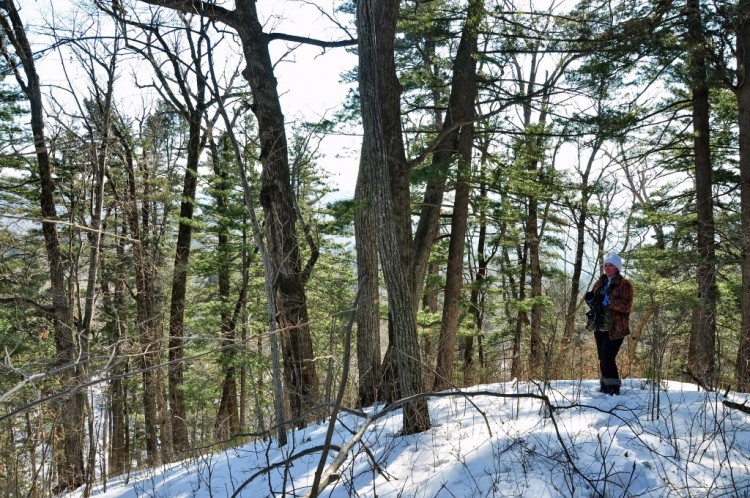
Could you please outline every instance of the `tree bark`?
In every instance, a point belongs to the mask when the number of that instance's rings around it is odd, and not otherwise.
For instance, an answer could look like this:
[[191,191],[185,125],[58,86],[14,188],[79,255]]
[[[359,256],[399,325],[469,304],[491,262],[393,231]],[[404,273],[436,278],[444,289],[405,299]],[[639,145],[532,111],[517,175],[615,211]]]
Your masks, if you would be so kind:
[[714,246],[715,242],[712,191],[712,168],[710,140],[709,91],[706,72],[705,39],[699,0],[686,0],[687,24],[687,42],[690,60],[690,81],[692,93],[692,106],[694,139],[693,144],[695,167],[698,266],[696,275],[700,307],[695,310],[688,352],[688,370],[709,386],[713,386],[715,370],[716,305],[717,297],[715,258]]
[[[192,242],[192,228],[198,178],[198,169],[201,153],[205,145],[205,138],[202,134],[201,124],[205,116],[206,106],[205,100],[206,82],[200,71],[200,58],[192,61],[195,66],[197,89],[195,102],[183,102],[185,113],[184,117],[188,123],[188,131],[187,154],[180,209],[177,240],[175,250],[170,305],[169,332],[169,407],[171,414],[173,451],[180,453],[189,448],[187,417],[184,396],[182,388],[184,367],[183,358],[184,317],[189,261]],[[188,89],[182,88],[182,95],[189,95]]]
[[[400,88],[396,75],[394,57],[394,39],[399,7],[399,0],[362,0],[357,5],[357,24],[359,36],[359,83],[364,131],[361,167],[369,169],[372,174],[369,195],[375,214],[378,250],[388,294],[388,301],[394,340],[392,348],[398,371],[398,378],[401,397],[407,397],[421,392],[425,389],[422,379],[416,324],[414,265],[414,252],[411,228],[409,185],[409,173],[404,154],[400,120]],[[406,404],[403,413],[403,434],[409,434],[423,431],[431,427],[426,399],[421,398]]]
[[[29,101],[31,118],[31,126],[34,142],[40,185],[40,202],[43,219],[42,230],[50,273],[50,293],[52,301],[56,355],[55,362],[61,372],[60,376],[62,395],[56,407],[61,424],[62,446],[58,491],[77,488],[84,482],[84,420],[85,394],[79,388],[83,371],[79,363],[78,345],[76,341],[77,331],[72,309],[67,294],[64,262],[55,221],[57,217],[55,198],[55,186],[47,141],[44,130],[44,114],[40,80],[36,68],[34,56],[14,0],[0,2],[0,24],[10,46],[2,45],[2,54],[8,67],[13,70],[17,82]],[[11,45],[14,53],[9,53]]]
[[469,4],[466,20],[454,64],[454,74],[449,113],[460,124],[456,144],[456,153],[458,165],[454,204],[452,217],[442,319],[433,390],[443,390],[452,384],[454,366],[456,338],[459,325],[460,304],[463,285],[464,251],[469,209],[470,189],[469,185],[472,169],[472,155],[474,136],[474,107],[477,94],[476,60],[477,48],[478,25],[483,13],[483,1],[472,0]]
[[738,105],[739,154],[741,219],[741,245],[742,255],[741,268],[742,280],[740,296],[741,302],[741,321],[740,342],[738,350],[736,365],[736,374],[737,390],[743,392],[750,392],[750,77],[750,18],[750,1],[742,0],[737,3],[737,13],[739,20],[739,25],[737,35],[737,66],[739,70],[739,83],[735,91]]
[[357,310],[357,353],[359,382],[358,383],[358,406],[369,406],[381,399],[379,391],[381,371],[380,320],[380,308],[376,231],[374,213],[367,193],[370,189],[370,174],[366,166],[360,166],[355,193],[356,206],[355,221],[355,238],[359,292],[359,298]]

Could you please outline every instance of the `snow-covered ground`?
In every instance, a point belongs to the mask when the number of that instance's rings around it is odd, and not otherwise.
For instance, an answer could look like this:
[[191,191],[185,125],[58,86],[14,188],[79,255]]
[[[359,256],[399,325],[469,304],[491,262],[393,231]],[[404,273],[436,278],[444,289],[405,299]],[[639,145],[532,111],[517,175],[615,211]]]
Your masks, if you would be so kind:
[[[598,394],[598,381],[556,381],[547,386],[519,383],[483,385],[450,395],[446,393],[430,398],[431,430],[406,437],[398,436],[402,421],[400,409],[378,418],[382,406],[367,410],[371,418],[360,443],[353,446],[335,480],[319,496],[385,498],[498,497],[750,497],[750,415],[724,405],[723,400],[750,405],[747,395],[707,393],[689,384],[670,382],[658,387],[643,380],[625,380],[620,397]],[[258,497],[305,496],[310,490],[320,460],[328,426],[324,423],[290,433],[288,445],[279,449],[273,442],[257,442],[129,476],[128,480],[114,479],[92,490],[92,497]],[[340,413],[331,445],[344,446],[368,419],[356,414]],[[333,448],[326,456],[326,467],[339,455]],[[540,395],[548,395],[550,409]]]

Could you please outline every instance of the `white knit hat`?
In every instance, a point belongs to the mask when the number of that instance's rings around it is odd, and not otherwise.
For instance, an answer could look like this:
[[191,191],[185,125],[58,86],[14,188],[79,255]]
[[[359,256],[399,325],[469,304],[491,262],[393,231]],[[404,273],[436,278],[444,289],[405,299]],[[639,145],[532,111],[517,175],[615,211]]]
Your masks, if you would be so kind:
[[617,268],[619,272],[622,272],[622,259],[617,253],[613,251],[609,256],[604,259],[603,264],[608,264],[608,263],[613,265]]

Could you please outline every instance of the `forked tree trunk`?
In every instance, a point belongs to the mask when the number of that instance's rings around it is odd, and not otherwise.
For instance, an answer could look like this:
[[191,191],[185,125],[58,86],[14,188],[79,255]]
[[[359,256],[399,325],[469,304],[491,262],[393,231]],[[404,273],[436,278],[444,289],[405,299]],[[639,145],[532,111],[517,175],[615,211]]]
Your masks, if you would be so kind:
[[580,293],[581,275],[582,275],[587,223],[589,218],[589,176],[601,144],[601,140],[597,140],[593,145],[588,157],[585,169],[581,173],[580,191],[581,195],[580,202],[577,206],[571,206],[572,216],[574,220],[576,238],[575,255],[567,306],[563,335],[559,350],[555,358],[554,372],[557,378],[572,378],[572,372],[565,368],[565,364],[569,365],[571,360],[571,347],[575,330],[576,316],[579,304],[581,302]]
[[[247,65],[242,74],[249,83],[253,94],[252,110],[257,119],[260,138],[260,157],[262,162],[260,202],[264,212],[266,240],[274,292],[284,360],[284,375],[293,417],[302,417],[315,406],[319,398],[319,384],[314,357],[308,317],[306,293],[300,258],[290,174],[284,117],[281,108],[266,36],[259,21],[254,1],[244,0],[236,2],[237,7],[235,21],[232,25],[240,35]],[[298,424],[304,424],[304,417]]]
[[[466,337],[464,344],[464,355],[463,367],[464,385],[471,385],[474,381],[474,338],[476,337],[478,347],[482,335],[484,315],[484,282],[487,275],[488,261],[485,255],[487,235],[486,209],[482,204],[487,194],[487,187],[484,179],[480,179],[479,191],[480,205],[478,215],[479,231],[477,237],[476,260],[477,267],[473,279],[470,295],[470,309],[473,320],[473,334]],[[480,361],[480,368],[483,366]]]
[[[368,168],[372,174],[369,195],[375,213],[378,251],[388,294],[390,324],[393,328],[393,342],[391,346],[397,367],[400,393],[403,398],[423,392],[419,347],[417,338],[414,269],[414,253],[411,227],[409,185],[409,173],[405,158],[400,122],[400,91],[395,69],[394,52],[395,31],[399,8],[399,0],[362,0],[357,5],[357,24],[359,36],[359,82],[364,130],[361,167]],[[431,427],[426,399],[420,398],[407,403],[403,411],[403,434],[409,434],[423,431]]]
[[[525,226],[524,255],[529,258],[524,260],[528,266],[528,275],[530,279],[530,296],[532,300],[529,327],[530,344],[529,355],[529,369],[528,374],[530,378],[539,379],[543,376],[545,362],[542,338],[542,318],[543,306],[540,300],[542,296],[542,277],[540,251],[541,247],[541,236],[538,194],[534,191],[530,191],[526,198],[527,209]],[[524,130],[527,135],[524,141],[524,148],[522,153],[525,157],[525,167],[532,179],[541,184],[539,172],[543,142],[541,136],[530,131],[532,124],[532,104],[528,100],[524,105]],[[543,102],[537,126],[539,134],[546,124],[546,102]],[[526,95],[531,96],[535,90],[535,82],[532,75],[526,90]],[[522,280],[519,285],[524,286],[526,282]],[[535,75],[537,68],[533,67],[532,71]]]

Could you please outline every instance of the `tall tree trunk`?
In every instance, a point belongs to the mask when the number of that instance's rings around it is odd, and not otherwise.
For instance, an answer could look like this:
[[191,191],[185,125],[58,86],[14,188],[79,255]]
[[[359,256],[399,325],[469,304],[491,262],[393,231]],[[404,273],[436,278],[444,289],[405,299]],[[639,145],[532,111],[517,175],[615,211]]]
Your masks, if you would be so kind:
[[[528,257],[528,266],[530,282],[531,316],[529,325],[530,333],[530,342],[529,375],[533,378],[539,379],[548,374],[545,367],[547,364],[542,337],[542,321],[543,305],[540,300],[543,293],[541,259],[540,255],[541,247],[542,230],[540,226],[539,203],[538,195],[532,191],[527,198],[527,217],[525,225],[525,245],[524,252]],[[527,138],[528,153],[532,156],[527,165],[527,169],[541,186],[545,183],[539,176],[539,167],[544,139],[540,136]],[[546,103],[543,103],[538,125],[543,129],[546,123]]]
[[737,14],[739,18],[739,26],[737,34],[737,66],[740,72],[738,76],[739,82],[736,91],[738,110],[740,187],[741,219],[741,248],[742,252],[741,271],[742,278],[741,293],[741,326],[740,341],[736,364],[736,374],[737,390],[744,392],[750,392],[750,0],[740,0],[737,5]]
[[[585,245],[585,238],[586,222],[588,215],[588,210],[587,201],[584,194],[581,200],[580,209],[575,220],[576,238],[575,256],[565,319],[563,335],[560,347],[556,357],[555,368],[555,373],[558,378],[570,378],[572,373],[565,368],[565,364],[570,358],[570,347],[573,340],[573,335],[575,328],[576,318],[576,314],[580,300],[580,284],[583,262],[583,256]],[[586,188],[585,184],[582,188]]]
[[715,369],[714,365],[716,326],[716,309],[717,293],[714,246],[715,242],[712,191],[712,170],[710,144],[709,90],[706,71],[705,48],[705,38],[699,0],[686,0],[687,24],[687,41],[690,58],[690,76],[692,91],[692,106],[694,139],[697,236],[698,265],[696,274],[700,307],[695,311],[688,353],[688,369],[708,386],[713,386]]
[[359,291],[359,297],[357,311],[357,353],[359,382],[358,383],[358,406],[369,406],[381,399],[378,387],[380,383],[381,368],[380,321],[380,308],[376,230],[373,209],[367,193],[370,189],[370,174],[366,166],[360,166],[355,195],[357,206],[355,216],[355,238]]
[[[451,130],[446,138],[438,145],[431,162],[422,200],[420,214],[414,238],[415,254],[415,292],[417,299],[422,301],[422,309],[434,314],[438,312],[438,297],[439,291],[437,283],[439,268],[436,262],[429,259],[439,231],[443,197],[445,192],[451,157],[455,148],[452,142],[456,132]],[[422,61],[425,68],[435,78],[439,78],[442,67],[438,61],[436,33],[428,31],[425,35]],[[446,126],[451,118],[446,119],[442,103],[445,97],[445,88],[434,85],[430,89],[432,103],[433,125],[437,133],[447,130]],[[426,368],[430,368],[433,358],[433,332],[429,330],[422,338],[423,361]],[[433,8],[426,4],[418,4],[416,8]],[[428,279],[431,279],[431,288],[425,289]],[[391,363],[386,368],[392,368]]]
[[[529,257],[527,261],[530,281],[530,297],[533,301],[531,305],[530,329],[529,374],[531,378],[542,378],[545,361],[541,326],[543,306],[540,300],[542,296],[542,276],[540,252],[541,248],[541,237],[538,194],[534,191],[530,191],[526,199],[527,207],[525,229],[524,254]],[[546,124],[547,112],[547,97],[550,81],[546,81],[541,89],[543,97],[538,123],[532,128],[532,103],[529,99],[524,104],[524,131],[526,135],[523,153],[526,169],[532,179],[540,185],[544,183],[540,180],[539,168],[543,153],[544,139],[542,133]],[[527,85],[526,93],[527,99],[531,98],[535,91],[535,76],[537,69],[535,61],[532,65],[532,74]],[[521,281],[520,285],[525,285],[525,281]]]
[[[430,254],[439,230],[439,223],[442,210],[442,202],[445,191],[450,163],[450,159],[454,156],[456,130],[451,130],[448,135],[438,146],[432,157],[430,168],[431,173],[428,177],[423,195],[419,219],[414,237],[415,253],[415,272],[416,294],[418,299],[422,298],[423,288],[430,264]],[[444,96],[444,89],[434,86],[431,90],[433,106],[434,124],[436,132],[450,130],[454,121],[450,112],[444,115],[442,103]],[[429,68],[435,78],[439,77],[439,73],[442,69],[436,62],[436,43],[429,32],[426,39],[423,53],[424,65]],[[426,344],[431,350],[431,339]],[[431,309],[436,312],[437,304]],[[416,8],[421,8],[419,3]]]
[[139,196],[136,171],[136,162],[131,144],[123,130],[115,128],[115,132],[124,151],[124,160],[127,177],[127,189],[124,207],[131,236],[134,242],[132,246],[136,285],[135,292],[137,326],[141,351],[141,363],[143,387],[144,436],[146,447],[146,454],[149,465],[158,465],[160,456],[159,411],[159,399],[163,397],[161,392],[162,388],[157,370],[160,363],[161,351],[161,340],[160,323],[156,308],[156,288],[157,274],[154,261],[150,259],[151,244],[146,236],[150,222],[150,211],[147,192],[143,191],[143,198]]
[[183,356],[184,319],[188,269],[192,239],[193,218],[198,178],[198,167],[205,140],[201,133],[201,126],[205,113],[204,97],[206,86],[204,79],[200,76],[200,72],[197,68],[198,91],[195,106],[189,102],[185,104],[190,110],[186,117],[188,121],[188,135],[186,164],[180,208],[178,231],[174,260],[170,306],[169,331],[169,408],[171,413],[173,450],[179,454],[189,448],[187,420],[183,390],[183,373],[184,369]]
[[[511,364],[511,377],[515,379],[521,379],[524,372],[523,360],[521,356],[521,349],[524,333],[529,328],[529,320],[527,312],[521,307],[519,307],[516,318],[512,345]],[[527,246],[522,247],[524,248],[517,251],[520,256],[518,261],[519,271],[518,283],[514,285],[512,277],[510,277],[511,287],[516,294],[514,297],[516,301],[521,302],[525,299],[526,293],[527,257]],[[511,264],[507,249],[503,249],[503,257],[506,265],[509,269]]]
[[[471,385],[476,382],[475,375],[476,368],[474,359],[475,341],[478,366],[484,373],[483,328],[485,309],[486,285],[485,281],[490,263],[495,256],[499,247],[497,241],[493,243],[489,252],[487,252],[487,215],[489,198],[488,197],[488,182],[486,165],[489,157],[488,152],[490,140],[483,140],[479,147],[480,153],[478,181],[478,195],[474,196],[475,211],[474,215],[478,224],[477,244],[475,259],[476,269],[473,274],[473,279],[470,296],[470,310],[473,320],[474,333],[466,338],[464,346],[464,385]],[[496,240],[503,236],[499,233]],[[484,374],[480,378],[481,383],[484,378]]]
[[318,402],[319,383],[315,365],[308,316],[305,283],[302,273],[296,227],[284,118],[281,108],[266,36],[259,21],[254,1],[238,0],[234,27],[240,35],[247,65],[242,74],[249,83],[253,94],[252,110],[257,119],[260,138],[260,157],[262,162],[260,202],[264,211],[267,246],[277,310],[277,319],[281,333],[284,362],[284,375],[289,396],[292,417],[302,417]]
[[[456,340],[461,309],[460,304],[463,286],[464,252],[468,217],[470,164],[464,161],[468,158],[462,157],[460,161],[458,178],[451,224],[451,236],[449,242],[449,249],[444,296],[444,300],[433,387],[436,391],[445,389],[453,384],[453,371],[456,348]],[[469,136],[468,153],[470,162],[472,131],[465,130]],[[465,128],[474,129],[470,125]]]
[[488,265],[488,260],[485,255],[487,234],[486,209],[484,205],[487,194],[487,186],[485,180],[481,178],[479,188],[479,230],[477,238],[476,261],[477,268],[474,276],[470,294],[470,308],[474,324],[473,325],[474,334],[466,337],[464,347],[464,385],[470,385],[473,381],[474,361],[473,357],[474,343],[474,335],[478,341],[482,334],[484,313],[484,281],[487,275]]
[[112,373],[115,376],[109,384],[110,408],[110,433],[108,465],[109,469],[108,476],[114,476],[120,475],[127,471],[130,460],[130,439],[127,394],[123,379],[128,371],[128,363],[126,359],[117,364]]
[[261,177],[260,203],[264,211],[268,272],[271,282],[284,358],[284,376],[293,418],[298,418],[300,426],[305,423],[304,417],[317,403],[319,396],[319,383],[315,365],[308,316],[305,286],[307,273],[303,273],[298,243],[284,116],[281,109],[274,69],[269,50],[270,37],[264,32],[256,8],[256,0],[236,0],[234,10],[228,10],[221,6],[175,0],[141,0],[147,3],[161,6],[192,14],[197,10],[203,15],[235,29],[241,41],[246,67],[241,73],[250,86],[252,94],[251,109],[257,119],[260,145]]
[[[241,319],[240,339],[242,360],[240,369],[239,402],[239,423],[240,429],[247,427],[248,411],[249,400],[248,393],[248,384],[254,384],[253,377],[253,371],[246,360],[249,351],[248,344],[248,327],[247,320]],[[242,247],[247,248],[249,239],[247,218],[243,216],[242,231]],[[247,249],[243,250],[243,271],[249,275],[249,257]],[[258,432],[263,432],[265,429],[263,422],[263,418],[260,410],[257,410],[259,423],[258,428]],[[247,298],[242,302],[241,317],[247,316],[247,307],[248,303]],[[259,406],[259,396],[254,396],[255,407]],[[259,381],[259,388],[262,387],[262,375]],[[262,355],[261,350],[257,354]]]
[[[372,173],[369,196],[375,213],[378,248],[388,295],[388,301],[394,340],[392,347],[398,371],[398,377],[401,397],[407,397],[423,392],[419,347],[417,338],[414,269],[414,253],[411,227],[409,185],[409,173],[405,158],[400,122],[400,89],[396,75],[394,57],[394,39],[399,7],[399,0],[361,0],[357,5],[357,24],[359,36],[359,82],[364,130],[361,167],[370,169]],[[420,398],[406,404],[403,411],[403,435],[424,431],[430,427],[429,413],[426,399]]]
[[44,111],[39,76],[36,70],[35,59],[14,0],[8,0],[0,3],[0,24],[15,53],[9,53],[10,47],[3,44],[2,54],[8,67],[13,69],[17,82],[29,101],[33,136],[41,191],[40,195],[41,213],[43,217],[42,229],[50,274],[50,293],[52,300],[56,355],[55,364],[59,368],[62,394],[56,406],[61,425],[63,444],[58,490],[73,489],[83,484],[85,474],[84,469],[83,443],[85,395],[80,387],[83,371],[79,362],[78,345],[76,341],[77,331],[71,307],[67,295],[64,263],[55,222],[57,218],[54,192],[55,188],[50,157],[44,130]]
[[433,390],[442,390],[452,384],[456,338],[459,325],[460,305],[463,283],[464,253],[469,207],[470,189],[469,185],[472,169],[472,155],[474,136],[474,107],[477,94],[476,61],[478,29],[479,22],[482,17],[484,2],[473,0],[469,4],[467,16],[454,64],[454,75],[449,114],[453,116],[459,126],[456,151],[458,169],[452,218],[442,320]]
[[159,401],[163,396],[161,383],[157,370],[161,362],[161,343],[162,339],[155,309],[155,295],[154,280],[156,276],[148,260],[147,251],[143,249],[144,239],[138,238],[139,243],[134,244],[134,264],[136,272],[136,303],[140,345],[141,349],[141,363],[143,383],[144,426],[147,457],[149,465],[154,466],[160,464],[160,418]]
[[106,272],[102,274],[102,291],[104,299],[104,307],[109,310],[110,320],[104,330],[108,330],[115,345],[115,357],[119,358],[112,367],[111,378],[109,385],[109,402],[110,420],[109,433],[108,476],[122,475],[128,468],[130,457],[129,410],[126,387],[123,381],[128,372],[129,366],[128,356],[124,349],[127,339],[126,325],[123,320],[126,307],[125,300],[126,287],[121,273],[125,256],[124,239],[127,233],[127,228],[123,225],[121,229],[122,237],[114,238],[115,248],[115,261],[114,270],[111,275]]
[[[546,73],[545,79],[541,84],[537,81],[538,73],[541,69],[541,52],[534,52],[528,65],[529,74],[526,78],[522,73],[524,65],[516,61],[515,68],[520,93],[524,96],[523,111],[523,141],[518,152],[520,165],[525,168],[529,179],[543,189],[546,182],[540,173],[540,166],[543,162],[546,142],[546,129],[550,94],[565,67],[571,62],[572,58],[565,59],[550,73]],[[530,280],[530,289],[531,308],[529,328],[530,334],[529,368],[528,375],[532,378],[539,378],[549,374],[542,337],[542,317],[543,313],[542,294],[541,242],[544,217],[540,217],[540,198],[539,189],[531,188],[526,196],[527,212],[524,233],[524,264],[528,265],[528,276]],[[533,114],[538,109],[537,123],[533,123]],[[519,285],[527,285],[522,280]]]
[[[92,326],[98,293],[97,287],[99,281],[101,248],[103,236],[103,212],[105,179],[109,156],[109,146],[112,141],[113,93],[119,43],[115,41],[112,58],[108,61],[102,61],[102,65],[106,64],[106,88],[102,91],[94,74],[90,74],[90,80],[93,87],[92,94],[93,107],[90,112],[89,120],[86,124],[90,149],[92,170],[91,201],[89,207],[90,230],[86,232],[89,243],[89,260],[86,284],[84,312],[79,335],[81,354],[84,358],[90,355],[90,342],[92,335]],[[96,454],[102,452],[107,448],[99,448],[98,442],[89,438],[85,495],[89,492],[88,488],[94,481]],[[94,434],[94,418],[89,415],[88,434]],[[91,406],[87,403],[87,414],[91,415]],[[115,421],[119,422],[121,417],[118,413]],[[101,471],[106,475],[106,464]],[[111,436],[105,436],[105,441]],[[118,343],[115,347],[120,348]]]
[[[243,225],[249,224],[252,228],[252,235],[263,262],[264,276],[264,291],[266,302],[267,319],[272,369],[272,380],[273,402],[276,425],[277,442],[280,447],[287,444],[286,402],[283,390],[282,377],[283,377],[278,350],[277,306],[274,291],[275,286],[270,259],[265,242],[262,236],[260,224],[257,218],[252,197],[252,191],[247,174],[245,157],[232,130],[232,122],[225,108],[220,105],[219,111],[227,128],[227,135],[232,147],[237,165],[243,193],[243,198],[248,216]],[[258,420],[258,427],[263,428],[263,419],[256,396],[256,412]],[[259,335],[258,340],[258,354],[262,354],[262,341]],[[243,230],[243,246],[247,243],[247,233]],[[262,375],[258,380],[258,390],[262,389]],[[214,88],[218,86],[212,72],[212,81]],[[243,337],[247,334],[243,324]]]
[[538,225],[539,220],[537,198],[534,194],[527,197],[527,215],[525,235],[526,252],[529,256],[528,266],[530,271],[530,296],[533,301],[531,308],[529,364],[529,375],[535,379],[541,378],[544,361],[541,331],[542,305],[537,299],[542,296],[542,278],[540,258],[540,239]]
[[187,418],[182,390],[183,378],[183,346],[185,302],[188,267],[192,237],[192,222],[197,184],[199,150],[195,150],[199,146],[200,124],[201,116],[194,116],[189,125],[188,154],[180,210],[178,232],[174,261],[170,306],[169,333],[169,403],[172,419],[172,439],[175,452],[182,452],[188,448]]

